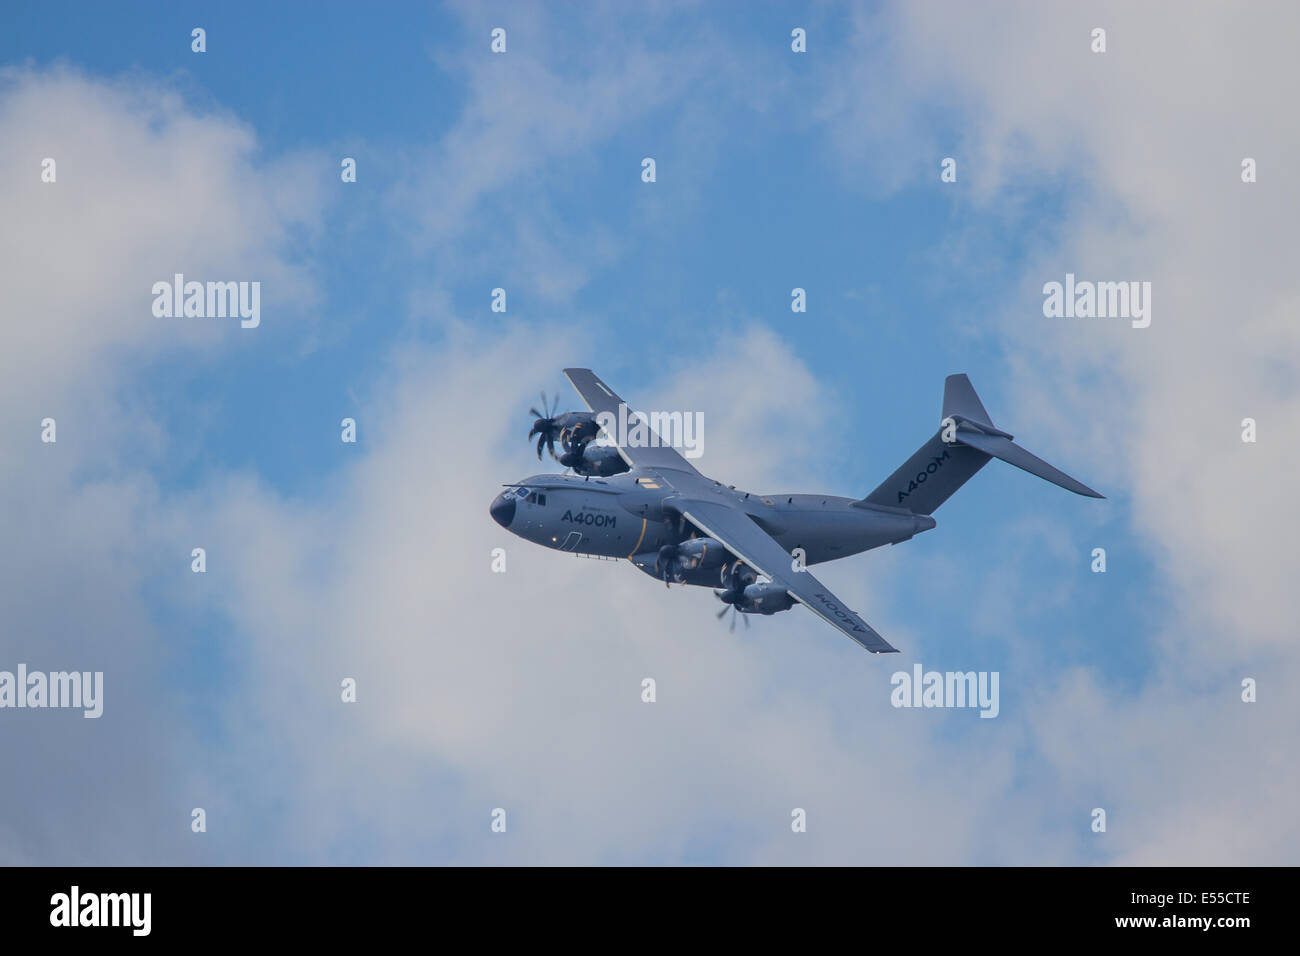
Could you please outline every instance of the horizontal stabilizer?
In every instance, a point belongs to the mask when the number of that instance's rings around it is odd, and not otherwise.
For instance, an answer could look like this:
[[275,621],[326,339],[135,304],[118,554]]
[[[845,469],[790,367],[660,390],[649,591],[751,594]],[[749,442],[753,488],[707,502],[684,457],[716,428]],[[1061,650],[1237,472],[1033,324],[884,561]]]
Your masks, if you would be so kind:
[[1105,497],[1032,454],[1006,437],[959,429],[954,433],[957,441],[1015,466],[1027,472],[1080,495],[1096,498]]

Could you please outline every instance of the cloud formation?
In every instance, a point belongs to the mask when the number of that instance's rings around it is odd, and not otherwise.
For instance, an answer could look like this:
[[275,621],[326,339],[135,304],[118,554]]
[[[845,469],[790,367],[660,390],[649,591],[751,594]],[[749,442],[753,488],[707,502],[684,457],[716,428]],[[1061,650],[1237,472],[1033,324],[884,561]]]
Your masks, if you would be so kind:
[[[12,661],[106,671],[103,719],[25,713],[0,740],[0,757],[25,783],[0,797],[0,857],[8,862],[490,862],[1271,863],[1296,859],[1294,705],[1280,690],[1298,676],[1288,595],[1298,505],[1269,477],[1296,473],[1296,280],[1286,257],[1296,187],[1280,172],[1297,133],[1285,123],[1284,8],[1256,21],[1207,7],[1198,19],[1164,8],[1101,10],[1112,48],[1100,58],[1087,51],[1092,19],[1041,6],[966,9],[912,4],[860,16],[843,54],[827,56],[827,95],[814,115],[836,169],[880,167],[874,190],[902,189],[955,153],[980,219],[1033,228],[1012,300],[985,333],[1004,344],[1020,400],[1018,424],[1106,468],[1107,485],[1122,489],[1159,581],[1160,628],[1094,636],[1101,645],[1147,644],[1152,667],[1134,687],[1097,667],[1062,666],[1054,645],[1016,622],[1074,604],[1076,584],[1029,594],[1030,563],[1069,560],[1074,547],[1053,520],[990,521],[988,566],[959,568],[978,605],[954,610],[981,654],[1007,659],[1020,679],[997,722],[889,708],[889,663],[865,655],[799,609],[732,636],[710,619],[719,604],[704,590],[666,589],[631,569],[530,549],[489,521],[486,505],[498,484],[541,470],[521,440],[538,370],[566,366],[580,323],[541,339],[463,325],[447,314],[445,289],[416,306],[442,333],[436,349],[400,341],[359,410],[360,446],[310,497],[276,489],[256,472],[207,469],[192,488],[162,487],[157,466],[183,437],[151,421],[138,371],[162,355],[191,370],[242,344],[238,330],[155,320],[148,288],[175,272],[263,280],[295,316],[317,297],[310,241],[326,209],[311,157],[263,157],[249,127],[138,83],[97,81],[67,70],[7,72],[0,83],[0,140],[25,145],[0,157],[0,194],[12,225],[0,238],[0,273],[9,296],[0,380],[13,465],[0,478],[7,501],[0,599]],[[405,193],[417,237],[450,268],[482,261],[484,242],[501,235],[541,300],[563,303],[618,254],[615,240],[570,256],[585,231],[565,226],[545,188],[506,232],[474,225],[485,209],[508,210],[514,184],[561,171],[629,124],[681,107],[714,56],[732,62],[721,38],[674,47],[614,40],[581,70],[555,65],[532,44],[534,8],[513,27],[510,64],[474,61],[463,114]],[[640,404],[706,413],[706,472],[758,491],[826,489],[847,495],[827,461],[857,440],[830,384],[793,357],[789,339],[751,321],[626,392]],[[1155,321],[1144,331],[1043,319],[1038,288],[1066,272],[1154,282]],[[886,550],[818,572],[875,624],[910,619],[891,592],[907,576],[952,581],[950,561]],[[1031,193],[1066,184],[1059,222],[1025,223]],[[904,627],[914,658],[950,645]],[[1246,187],[1236,175],[1243,154],[1261,160],[1261,182]],[[1088,810],[1101,804],[1112,816],[1106,836],[1087,833]],[[33,422],[57,415],[60,442],[41,446]],[[1261,678],[1260,704],[1238,702],[1240,676]],[[208,574],[190,575],[187,556],[197,541],[208,549]],[[1243,446],[1237,423],[1247,414],[1260,421],[1261,442]],[[489,833],[491,808],[508,809],[509,837]],[[188,832],[192,806],[209,810],[209,834]],[[42,156],[58,158],[58,185],[38,181]],[[809,811],[808,834],[790,834],[791,808]],[[507,548],[508,573],[491,573],[491,548]],[[340,703],[342,678],[358,680],[358,703]],[[640,702],[642,678],[657,679],[659,702]],[[985,264],[971,242],[959,268]],[[589,30],[618,33],[608,11]],[[449,448],[446,422],[471,436]]]

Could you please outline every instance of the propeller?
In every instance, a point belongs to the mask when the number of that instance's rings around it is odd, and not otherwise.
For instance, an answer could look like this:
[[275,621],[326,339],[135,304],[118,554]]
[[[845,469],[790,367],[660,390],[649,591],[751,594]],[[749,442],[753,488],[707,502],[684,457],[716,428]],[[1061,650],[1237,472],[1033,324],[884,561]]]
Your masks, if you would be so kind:
[[730,610],[731,618],[729,629],[731,633],[735,632],[736,617],[742,618],[747,630],[750,626],[749,615],[739,612],[735,606],[731,605],[730,607],[725,606],[720,609],[716,617],[720,621]]
[[529,412],[536,418],[528,435],[529,440],[535,434],[539,435],[536,448],[537,456],[540,461],[544,445],[549,451],[552,458],[556,458],[554,446],[555,439],[559,434],[559,429],[555,421],[556,413],[559,406],[559,396],[557,392],[552,405],[548,405],[544,391],[541,395],[542,411],[538,411],[536,407],[530,408]]
[[738,613],[749,627],[748,615],[741,613],[738,606],[743,596],[744,590],[757,579],[756,573],[741,561],[737,560],[729,565],[724,565],[721,572],[721,582],[724,588],[713,592],[725,605],[716,616],[720,620],[730,609],[733,614],[729,631],[734,633],[736,616]]
[[[678,542],[663,545],[659,550],[656,562],[656,569],[667,585],[671,582],[683,582],[685,571],[697,566],[693,563],[688,567],[682,564],[680,550],[681,545],[695,537],[695,530],[689,525],[685,515],[679,513],[677,521]],[[752,583],[753,577],[744,583]],[[691,533],[687,535],[688,527]]]
[[569,422],[563,430],[561,437],[563,442],[579,447],[584,446],[599,435],[600,428],[592,415],[579,415]]
[[680,583],[683,579],[683,571],[679,559],[679,546],[675,544],[665,544],[659,550],[655,567],[667,587],[674,581]]
[[567,468],[575,468],[582,460],[586,445],[589,443],[590,439],[573,441],[573,430],[565,428],[560,434],[560,438],[563,452],[558,461]]

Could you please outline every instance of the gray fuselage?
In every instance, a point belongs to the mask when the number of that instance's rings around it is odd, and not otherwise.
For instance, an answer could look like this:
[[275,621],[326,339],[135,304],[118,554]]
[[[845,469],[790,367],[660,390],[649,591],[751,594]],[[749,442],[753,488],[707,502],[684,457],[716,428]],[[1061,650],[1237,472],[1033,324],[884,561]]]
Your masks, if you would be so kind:
[[[624,474],[600,479],[553,474],[532,476],[503,491],[490,506],[491,517],[517,536],[552,549],[587,555],[627,559],[647,573],[657,577],[656,561],[660,547],[690,538],[695,531],[674,509],[671,471],[634,469]],[[906,540],[936,524],[931,517],[836,496],[800,494],[760,495],[742,492],[713,481],[715,495],[730,498],[789,553],[801,548],[808,566]],[[716,564],[686,573],[683,583],[717,587],[720,572]]]

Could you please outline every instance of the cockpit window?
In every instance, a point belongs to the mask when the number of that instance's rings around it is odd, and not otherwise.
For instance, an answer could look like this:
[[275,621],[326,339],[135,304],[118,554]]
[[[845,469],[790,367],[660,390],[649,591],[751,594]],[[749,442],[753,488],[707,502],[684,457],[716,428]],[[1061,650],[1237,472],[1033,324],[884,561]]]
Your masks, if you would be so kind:
[[515,494],[518,498],[522,499],[526,498],[529,494],[529,489],[521,487],[515,490]]

